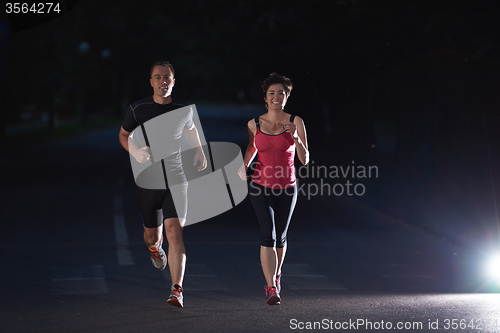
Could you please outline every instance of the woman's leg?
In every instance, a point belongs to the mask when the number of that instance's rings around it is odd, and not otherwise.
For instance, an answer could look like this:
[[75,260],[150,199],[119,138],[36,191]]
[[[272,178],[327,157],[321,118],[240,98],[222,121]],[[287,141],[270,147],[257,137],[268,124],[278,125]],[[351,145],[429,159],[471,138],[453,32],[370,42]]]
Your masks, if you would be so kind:
[[287,232],[296,203],[297,199],[297,190],[295,185],[294,187],[284,190],[275,197],[273,199],[275,210],[275,224],[277,240],[276,245],[277,258],[278,262],[277,263],[276,274],[280,275],[282,266],[285,258],[287,247]]
[[277,256],[277,260],[276,275],[280,275],[281,273],[281,268],[285,258],[287,246],[286,244],[281,248],[276,248]]
[[249,190],[250,198],[259,222],[262,234],[260,254],[262,269],[268,286],[275,286],[275,278],[278,261],[277,253],[275,247],[276,239],[276,235],[274,223],[274,211],[272,205],[272,200],[270,196],[269,190],[251,181]]
[[276,250],[274,247],[261,246],[260,256],[262,269],[268,286],[275,286],[276,272],[278,261]]

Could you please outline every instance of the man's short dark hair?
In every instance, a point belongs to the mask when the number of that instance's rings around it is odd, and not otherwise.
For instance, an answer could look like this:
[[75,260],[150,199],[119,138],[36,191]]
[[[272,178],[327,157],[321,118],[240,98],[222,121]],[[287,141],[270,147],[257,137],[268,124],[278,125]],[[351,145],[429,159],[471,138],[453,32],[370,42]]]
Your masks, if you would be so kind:
[[151,76],[153,71],[156,66],[165,66],[171,69],[172,73],[172,74],[175,78],[175,71],[173,66],[170,62],[166,61],[157,61],[151,66],[150,71],[150,78]]

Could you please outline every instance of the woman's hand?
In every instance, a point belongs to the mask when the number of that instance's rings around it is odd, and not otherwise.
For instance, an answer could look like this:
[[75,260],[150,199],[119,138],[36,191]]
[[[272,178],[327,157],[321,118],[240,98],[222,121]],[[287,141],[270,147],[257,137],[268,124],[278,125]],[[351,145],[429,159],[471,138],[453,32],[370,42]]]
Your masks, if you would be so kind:
[[287,123],[282,127],[286,130],[285,131],[291,134],[292,138],[296,139],[298,138],[297,127],[294,123],[290,122],[288,123]]
[[248,177],[246,173],[246,169],[244,164],[239,168],[238,173],[239,177],[243,180],[247,180]]

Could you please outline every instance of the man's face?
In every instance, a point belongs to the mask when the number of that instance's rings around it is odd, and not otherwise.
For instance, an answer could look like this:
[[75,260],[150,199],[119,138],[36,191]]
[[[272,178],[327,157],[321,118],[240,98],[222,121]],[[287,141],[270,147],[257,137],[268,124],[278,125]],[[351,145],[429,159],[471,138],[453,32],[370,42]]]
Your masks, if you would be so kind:
[[164,98],[170,96],[175,83],[175,80],[172,72],[170,68],[166,66],[158,65],[160,66],[155,66],[152,72],[150,80],[151,87],[152,87],[156,96]]

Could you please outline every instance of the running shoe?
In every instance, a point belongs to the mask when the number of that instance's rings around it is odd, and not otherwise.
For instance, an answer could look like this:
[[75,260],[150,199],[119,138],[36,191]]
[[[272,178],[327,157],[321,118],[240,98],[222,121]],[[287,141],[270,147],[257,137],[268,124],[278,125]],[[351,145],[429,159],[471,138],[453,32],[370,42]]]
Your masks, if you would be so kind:
[[162,247],[163,236],[162,236],[158,249],[154,250],[150,248],[149,249],[151,252],[151,260],[154,267],[159,270],[164,270],[167,265],[167,256],[165,252]]
[[171,293],[167,301],[168,304],[179,307],[183,307],[183,289],[180,285],[176,284],[172,287]]
[[269,305],[279,305],[281,300],[278,292],[274,286],[265,286],[266,297],[267,297],[266,303]]
[[281,291],[281,273],[278,275],[276,275],[276,281],[275,279],[276,288],[278,295]]

